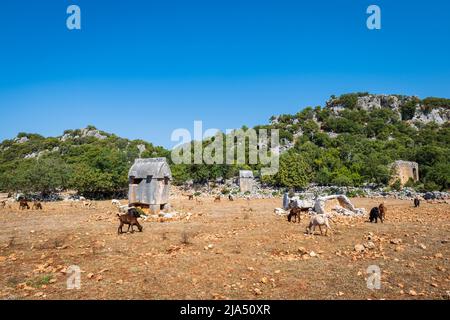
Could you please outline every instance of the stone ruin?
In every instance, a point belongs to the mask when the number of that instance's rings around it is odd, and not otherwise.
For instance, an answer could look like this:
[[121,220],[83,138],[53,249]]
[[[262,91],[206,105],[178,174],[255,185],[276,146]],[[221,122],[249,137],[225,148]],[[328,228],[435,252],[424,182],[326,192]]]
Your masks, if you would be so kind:
[[418,163],[414,162],[404,161],[400,160],[391,164],[391,168],[394,172],[393,179],[392,177],[391,184],[395,182],[396,180],[400,180],[401,185],[403,186],[404,185],[411,179],[415,182],[419,181],[419,168]]
[[240,191],[243,193],[248,192],[252,192],[255,186],[255,178],[254,180],[253,172],[249,170],[241,170],[239,173],[239,183]]

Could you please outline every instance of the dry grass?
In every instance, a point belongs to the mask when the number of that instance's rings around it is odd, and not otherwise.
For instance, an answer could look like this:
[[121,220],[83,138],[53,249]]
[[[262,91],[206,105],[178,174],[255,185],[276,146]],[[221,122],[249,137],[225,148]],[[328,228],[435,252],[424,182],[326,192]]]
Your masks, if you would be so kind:
[[[194,213],[190,220],[163,222],[144,222],[144,233],[117,235],[118,223],[115,210],[108,201],[96,203],[96,209],[71,206],[67,203],[44,203],[44,211],[0,209],[0,299],[273,299],[448,299],[450,287],[449,242],[449,224],[450,204],[424,204],[418,209],[414,209],[409,201],[386,200],[388,208],[387,221],[383,224],[369,224],[362,218],[338,218],[333,226],[334,232],[327,237],[318,235],[310,236],[304,234],[307,222],[304,218],[300,224],[289,222],[273,214],[273,208],[280,206],[281,200],[223,201],[219,204],[210,199],[202,199],[202,204],[183,198],[173,200],[174,209]],[[366,288],[366,268],[371,265],[378,265],[382,271],[382,288],[375,291]],[[66,290],[67,268],[76,264],[82,269],[80,290]],[[369,209],[379,204],[377,200],[355,199],[355,204]],[[359,253],[354,250],[355,244],[362,244],[372,241],[375,248]]]

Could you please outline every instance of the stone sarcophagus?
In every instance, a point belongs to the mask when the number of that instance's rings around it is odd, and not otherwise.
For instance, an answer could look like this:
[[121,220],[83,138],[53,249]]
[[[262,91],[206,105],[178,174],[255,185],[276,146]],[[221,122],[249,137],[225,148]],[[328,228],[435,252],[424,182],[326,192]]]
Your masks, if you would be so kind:
[[150,158],[148,159],[136,159],[129,172],[129,204],[143,207],[147,207],[153,212],[163,209],[169,205],[170,189],[172,178],[171,170],[165,158]]

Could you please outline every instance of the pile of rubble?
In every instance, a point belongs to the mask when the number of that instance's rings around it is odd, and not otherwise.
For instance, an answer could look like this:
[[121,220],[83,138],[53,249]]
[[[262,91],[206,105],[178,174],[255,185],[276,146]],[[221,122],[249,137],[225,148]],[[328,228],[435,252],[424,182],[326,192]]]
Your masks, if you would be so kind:
[[248,198],[255,199],[268,199],[277,198],[281,196],[282,194],[281,190],[274,188],[264,187],[258,184],[254,187],[252,191],[246,192],[241,192],[238,184],[234,182],[230,182],[222,184],[210,184],[175,187],[171,188],[171,197],[177,197],[184,196],[188,194],[193,194],[199,197],[213,197],[219,195],[219,194],[225,196],[231,195],[238,200],[239,198],[244,199]]
[[274,212],[277,215],[286,215],[290,208],[296,208],[309,209],[310,214],[333,214],[345,216],[362,216],[366,215],[366,210],[363,208],[356,208],[352,203],[349,198],[344,195],[332,195],[315,198],[317,199],[301,200],[295,196],[291,198],[286,193],[283,198],[283,208],[276,208]]
[[357,197],[378,198],[389,198],[405,200],[412,200],[417,197],[422,198],[425,200],[443,200],[450,199],[450,193],[437,191],[422,193],[409,188],[405,188],[399,191],[392,190],[387,192],[384,188],[371,186],[359,187],[349,187],[327,186],[312,186],[304,191],[297,194],[300,197],[305,199],[336,194],[346,195],[350,197],[359,196]]
[[169,212],[161,212],[158,214],[149,215],[143,219],[145,220],[143,221],[154,222],[161,222],[182,221],[189,221],[195,216],[201,215],[199,214],[194,214],[190,212],[184,212],[173,211]]
[[[408,200],[412,200],[417,197],[426,200],[450,200],[450,193],[437,191],[420,193],[410,188],[405,188],[399,191],[391,190],[387,190],[383,187],[379,187],[372,185],[368,185],[361,187],[320,186],[311,185],[303,191],[295,194],[299,199],[310,200],[325,196],[336,195],[344,195],[350,198],[355,197],[394,199]],[[174,196],[183,195],[189,193],[196,194],[201,197],[211,197],[220,194],[226,195],[230,194],[237,198],[268,199],[280,197],[285,190],[279,188],[275,188],[262,184],[258,181],[255,181],[255,186],[253,191],[244,193],[239,191],[239,186],[235,180],[230,179],[228,180],[215,182],[202,185],[188,184],[179,188],[173,188],[172,195]]]

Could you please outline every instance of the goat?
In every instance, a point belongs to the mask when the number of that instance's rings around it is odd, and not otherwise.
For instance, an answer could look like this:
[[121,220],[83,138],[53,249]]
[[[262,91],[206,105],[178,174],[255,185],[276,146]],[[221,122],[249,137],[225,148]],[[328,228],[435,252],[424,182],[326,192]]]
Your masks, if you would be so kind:
[[321,227],[325,225],[326,229],[325,235],[327,235],[328,231],[328,229],[333,230],[330,226],[329,221],[334,221],[326,214],[317,214],[312,217],[311,216],[310,222],[307,228],[306,229],[306,233],[309,234],[314,234],[316,226],[318,226],[322,236],[323,234]]
[[111,203],[113,206],[120,207],[121,205],[120,201],[115,199],[113,199]]
[[22,198],[19,202],[19,210],[23,210],[27,209],[29,210],[30,208],[28,203],[27,200],[23,199]]
[[121,215],[117,214],[118,218],[119,218],[120,224],[118,228],[118,233],[119,235],[123,233],[123,226],[128,224],[128,228],[127,232],[129,232],[131,228],[131,233],[134,233],[134,226],[138,226],[139,232],[143,232],[143,228],[139,223],[137,219],[140,215],[138,211],[134,208],[130,208],[127,214],[123,215]]
[[291,222],[292,218],[295,217],[295,222],[301,223],[301,212],[304,211],[300,208],[292,208],[290,211],[289,215],[287,216],[288,222]]
[[41,203],[37,201],[34,201],[32,206],[32,210],[43,210],[43,207]]
[[4,200],[0,201],[0,206],[1,208],[5,208],[6,206],[6,204],[7,200]]
[[190,201],[194,200],[194,195],[193,194],[189,194],[188,196],[188,200]]
[[221,202],[221,197],[219,194],[214,200],[215,203]]
[[379,210],[381,222],[386,219],[387,208],[386,207],[383,202],[379,206]]
[[87,208],[95,208],[95,206],[93,202],[88,200],[87,201],[83,201],[83,206]]
[[383,216],[380,210],[381,204],[380,207],[376,207],[372,208],[369,215],[369,219],[371,223],[375,221],[375,223],[378,223],[378,218],[383,224]]
[[230,194],[228,198],[229,200],[230,201],[234,201],[234,197],[231,195]]
[[414,207],[416,208],[420,207],[420,199],[416,197],[414,200]]

